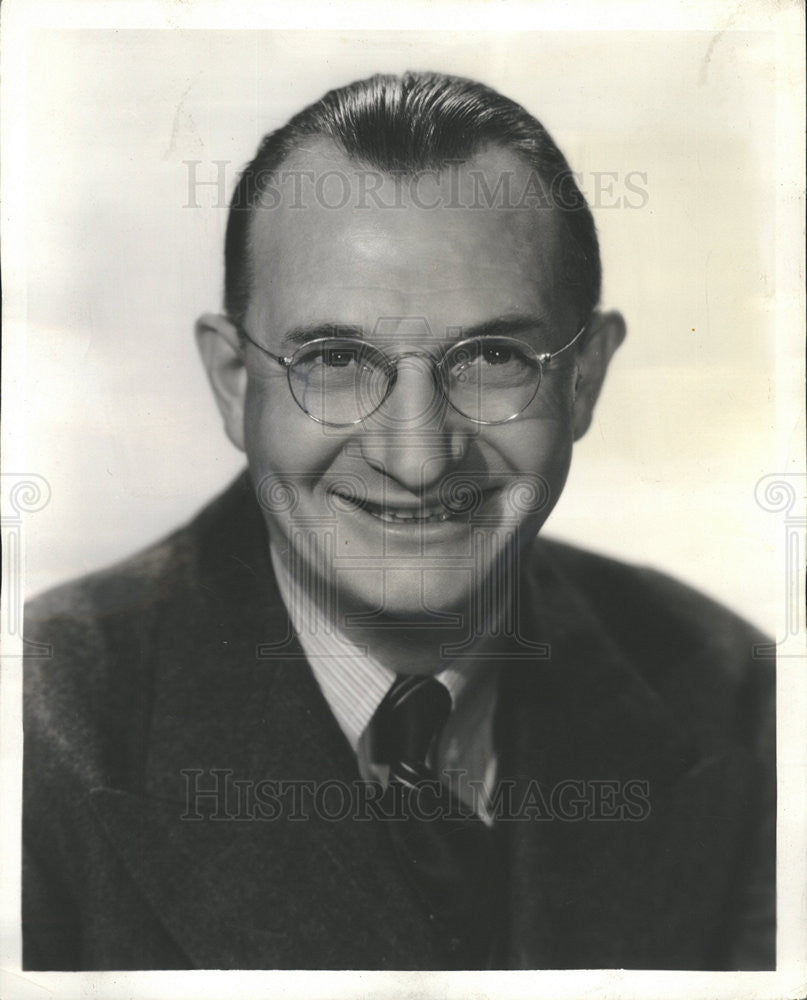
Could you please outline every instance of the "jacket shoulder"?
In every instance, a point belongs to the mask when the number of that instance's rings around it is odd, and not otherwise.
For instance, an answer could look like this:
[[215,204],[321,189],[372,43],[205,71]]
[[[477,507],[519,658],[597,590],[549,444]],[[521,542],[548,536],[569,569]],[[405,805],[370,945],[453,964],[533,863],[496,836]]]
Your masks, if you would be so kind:
[[25,607],[26,636],[38,642],[43,629],[58,634],[65,628],[73,627],[88,632],[102,631],[108,621],[120,629],[130,618],[141,624],[149,609],[178,597],[185,599],[196,582],[203,587],[205,579],[215,572],[210,562],[237,548],[236,541],[243,529],[249,504],[254,507],[246,478],[242,476],[187,524],[129,558],[111,566],[54,588],[29,600]]
[[759,630],[728,608],[697,589],[651,567],[632,564],[554,540],[542,540],[542,558],[549,558],[559,571],[568,576],[608,623],[622,625],[626,634],[647,638],[648,632],[659,640],[668,638],[700,646],[705,642],[712,646],[751,639],[755,643],[764,644],[767,638]]
[[26,603],[24,633],[30,651],[24,666],[24,717],[27,764],[37,768],[40,757],[84,773],[85,779],[102,781],[135,764],[123,758],[145,741],[158,662],[166,630],[193,629],[206,604],[210,580],[218,575],[211,561],[222,560],[232,551],[231,534],[244,523],[240,514],[246,494],[240,480],[187,524],[125,561],[50,590]]
[[570,581],[605,632],[649,685],[695,729],[721,731],[726,737],[749,745],[757,737],[766,742],[773,740],[774,661],[770,639],[743,618],[695,588],[653,568],[634,565],[553,540],[542,540],[538,560],[547,560],[560,575]]

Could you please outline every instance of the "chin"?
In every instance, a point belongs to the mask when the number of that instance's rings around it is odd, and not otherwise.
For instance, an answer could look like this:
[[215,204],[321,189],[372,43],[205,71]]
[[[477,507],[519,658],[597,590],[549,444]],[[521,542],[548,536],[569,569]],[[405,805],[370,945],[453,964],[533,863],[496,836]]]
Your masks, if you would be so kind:
[[472,573],[470,568],[447,570],[403,569],[397,566],[381,570],[339,574],[339,605],[343,612],[351,617],[356,614],[386,621],[394,628],[396,623],[417,625],[425,628],[456,627],[462,624],[462,614],[466,611],[471,593]]

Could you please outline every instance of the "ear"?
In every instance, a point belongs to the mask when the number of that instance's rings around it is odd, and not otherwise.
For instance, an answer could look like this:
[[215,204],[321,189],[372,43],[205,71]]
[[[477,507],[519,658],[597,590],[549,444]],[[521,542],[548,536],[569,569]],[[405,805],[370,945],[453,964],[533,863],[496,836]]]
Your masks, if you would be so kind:
[[590,320],[577,358],[578,370],[575,392],[573,424],[574,440],[579,440],[589,428],[595,405],[601,390],[610,361],[626,335],[626,326],[623,317],[617,312],[595,312]]
[[247,382],[247,374],[243,361],[237,328],[225,316],[216,314],[205,314],[196,321],[195,334],[199,351],[221,415],[228,438],[239,450],[244,451],[244,410]]

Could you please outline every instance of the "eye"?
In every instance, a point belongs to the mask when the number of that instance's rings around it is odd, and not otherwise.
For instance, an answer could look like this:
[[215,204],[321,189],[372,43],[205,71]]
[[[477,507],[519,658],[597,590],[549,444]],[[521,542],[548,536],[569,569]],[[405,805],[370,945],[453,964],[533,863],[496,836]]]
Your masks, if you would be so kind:
[[321,352],[322,363],[329,367],[336,368],[344,368],[356,363],[358,360],[356,348],[335,347],[333,348],[324,348]]
[[506,364],[511,361],[515,352],[512,347],[494,344],[484,346],[482,353],[484,359],[488,364],[495,365]]

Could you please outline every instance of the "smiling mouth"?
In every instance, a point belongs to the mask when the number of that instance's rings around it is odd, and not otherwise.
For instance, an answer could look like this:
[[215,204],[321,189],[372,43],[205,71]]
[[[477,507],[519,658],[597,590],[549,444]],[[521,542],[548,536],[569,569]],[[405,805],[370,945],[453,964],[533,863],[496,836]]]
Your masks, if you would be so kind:
[[334,493],[340,500],[356,509],[360,509],[381,520],[390,523],[426,524],[433,523],[440,523],[467,517],[467,512],[452,511],[441,504],[433,504],[427,507],[407,508],[395,507],[366,500],[362,500],[340,493]]

